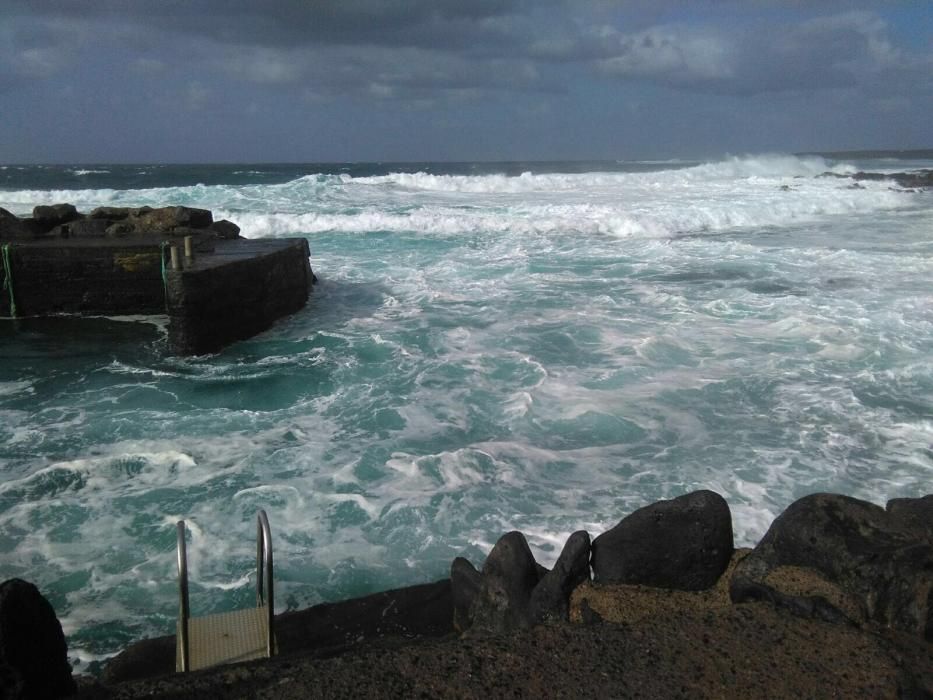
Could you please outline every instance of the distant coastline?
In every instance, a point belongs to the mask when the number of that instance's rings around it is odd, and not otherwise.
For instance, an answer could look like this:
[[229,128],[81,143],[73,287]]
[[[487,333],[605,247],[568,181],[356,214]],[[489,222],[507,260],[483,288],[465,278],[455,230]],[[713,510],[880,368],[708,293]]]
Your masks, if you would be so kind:
[[854,150],[832,151],[806,151],[793,154],[799,156],[817,156],[835,159],[891,159],[918,160],[933,159],[933,149],[905,149],[899,150]]

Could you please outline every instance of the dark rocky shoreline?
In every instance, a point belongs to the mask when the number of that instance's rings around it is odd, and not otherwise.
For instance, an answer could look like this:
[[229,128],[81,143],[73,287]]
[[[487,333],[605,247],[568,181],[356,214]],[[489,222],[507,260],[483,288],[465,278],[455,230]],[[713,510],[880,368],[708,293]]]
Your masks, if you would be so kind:
[[62,631],[50,607],[30,584],[9,580],[0,586],[0,697],[56,697],[75,691],[80,698],[331,697],[843,697],[933,698],[933,495],[889,501],[886,507],[835,494],[813,494],[788,506],[753,550],[733,549],[730,509],[717,493],[700,491],[640,508],[594,540],[583,530],[571,536],[552,570],[537,565],[521,532],[504,534],[479,570],[461,557],[453,561],[450,579],[279,615],[276,620],[280,654],[275,658],[184,674],[174,674],[174,636],[142,641],[113,658],[100,679],[70,677]]

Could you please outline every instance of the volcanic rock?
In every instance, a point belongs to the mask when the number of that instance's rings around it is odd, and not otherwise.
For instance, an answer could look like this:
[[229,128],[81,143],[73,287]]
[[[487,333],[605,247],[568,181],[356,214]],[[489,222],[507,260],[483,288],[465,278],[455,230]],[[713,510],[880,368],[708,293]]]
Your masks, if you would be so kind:
[[47,231],[59,225],[81,218],[74,205],[68,204],[57,204],[53,205],[40,205],[33,208],[33,219],[37,226],[42,230]]
[[224,239],[234,239],[238,237],[240,232],[240,227],[228,220],[224,219],[218,221],[214,221],[208,228],[213,231],[217,238]]
[[502,536],[487,557],[482,570],[482,582],[472,607],[472,632],[504,632],[530,627],[529,605],[530,597],[540,578],[539,570],[524,535],[516,530]]
[[531,619],[534,623],[553,621],[565,621],[569,619],[569,602],[571,594],[577,586],[590,578],[589,560],[591,547],[589,533],[585,531],[577,531],[569,537],[554,567],[541,578],[533,590],[529,602],[529,611]]
[[33,237],[34,233],[31,220],[25,220],[21,219],[5,209],[0,208],[0,241],[5,241],[29,239]]
[[67,648],[61,626],[52,607],[33,584],[19,579],[11,579],[0,584],[0,695],[4,698],[57,698],[73,694],[76,690],[67,658]]
[[205,228],[213,224],[212,212],[208,210],[179,206],[158,208],[141,215],[137,218],[136,227],[138,231],[155,232],[169,232],[181,228]]
[[714,585],[728,565],[734,549],[730,510],[723,497],[711,491],[702,490],[643,507],[625,518],[613,528],[597,537],[592,543],[592,565],[595,582],[636,584],[680,590],[701,590]]
[[876,505],[850,497],[832,494],[814,494],[800,499],[787,508],[776,520],[755,549],[736,569],[730,592],[733,602],[768,600],[799,614],[831,621],[874,622],[933,640],[933,541],[925,515],[930,507],[929,495],[922,499],[900,499],[890,504],[887,511]]
[[97,207],[88,214],[88,218],[103,219],[108,219],[112,221],[119,221],[129,217],[138,218],[144,214],[152,211],[151,207],[146,206],[138,208],[122,207],[114,207],[104,206],[102,207]]
[[886,506],[886,510],[890,516],[894,525],[907,531],[914,532],[919,539],[933,542],[933,494],[918,498],[901,498],[889,500]]
[[473,605],[479,595],[482,585],[482,575],[469,561],[462,557],[456,557],[452,563],[451,568],[451,583],[454,613],[453,620],[453,626],[458,632],[463,633],[473,624]]
[[106,232],[110,222],[104,220],[87,218],[75,220],[56,226],[49,230],[49,234],[54,237],[59,237],[65,239],[73,238],[77,239],[86,238],[100,238],[106,235]]

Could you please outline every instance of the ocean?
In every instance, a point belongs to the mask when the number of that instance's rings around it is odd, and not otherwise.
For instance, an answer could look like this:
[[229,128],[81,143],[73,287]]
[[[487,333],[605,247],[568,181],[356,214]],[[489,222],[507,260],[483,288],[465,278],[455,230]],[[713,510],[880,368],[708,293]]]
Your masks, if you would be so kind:
[[72,202],[83,212],[98,206],[201,206],[238,224],[247,238],[306,236],[318,282],[306,308],[258,336],[209,357],[172,357],[166,349],[165,317],[0,319],[0,579],[20,577],[36,583],[58,611],[77,671],[98,671],[103,660],[139,638],[173,633],[178,605],[175,560],[175,522],[188,522],[192,612],[197,615],[254,604],[255,511],[265,507],[272,525],[278,612],[443,578],[457,555],[479,564],[500,535],[515,528],[525,533],[538,560],[551,565],[569,533],[582,528],[597,535],[640,506],[698,489],[714,489],[730,502],[737,545],[753,545],[787,504],[808,493],[828,490],[874,501],[933,492],[933,193],[847,177],[860,169],[887,172],[933,167],[932,160],[775,155],[664,162],[0,166],[0,207],[24,216],[37,204]]

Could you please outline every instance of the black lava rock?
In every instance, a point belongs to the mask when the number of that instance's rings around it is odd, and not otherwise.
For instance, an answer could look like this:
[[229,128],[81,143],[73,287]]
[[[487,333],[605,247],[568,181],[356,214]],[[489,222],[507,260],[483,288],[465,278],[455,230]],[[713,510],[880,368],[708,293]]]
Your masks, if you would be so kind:
[[901,498],[889,500],[886,506],[886,510],[891,517],[894,525],[902,529],[916,533],[918,538],[927,540],[933,543],[933,494],[918,498]]
[[450,576],[454,612],[453,625],[458,632],[464,632],[472,625],[473,617],[473,606],[480,592],[482,585],[482,576],[469,561],[462,557],[458,557],[452,562]]
[[595,538],[592,545],[592,565],[595,582],[634,584],[681,590],[703,590],[715,584],[728,565],[734,550],[731,516],[727,503],[721,496],[711,491],[703,490],[643,507],[625,518],[615,527]]
[[40,205],[33,208],[33,220],[41,230],[47,231],[58,225],[67,223],[75,220],[81,218],[74,205],[62,203],[64,204],[46,205]]
[[67,647],[61,626],[52,607],[33,584],[19,579],[11,579],[0,584],[0,698],[57,698],[75,694],[76,688],[67,658]]
[[5,209],[0,208],[0,241],[8,241],[27,240],[32,238],[35,233],[33,229],[31,220],[25,220],[21,219]]
[[577,531],[569,537],[553,569],[542,577],[532,592],[529,603],[529,612],[532,622],[539,623],[553,621],[569,621],[569,601],[571,593],[580,583],[589,580],[590,574],[589,562],[590,556],[590,535],[585,531]]
[[487,557],[482,570],[482,582],[478,596],[474,600],[472,611],[473,624],[470,630],[500,633],[531,626],[529,611],[530,596],[540,578],[539,570],[524,535],[516,530],[501,537]]
[[810,571],[822,580],[829,582],[857,603],[835,613],[856,623],[870,620],[933,640],[933,543],[929,529],[930,496],[920,499],[899,499],[890,503],[887,511],[876,505],[850,497],[833,494],[814,494],[800,499],[787,508],[775,521],[753,552],[736,567],[729,593],[735,603],[764,598],[777,601],[790,608],[820,610],[822,619],[827,619],[827,601],[810,598],[792,589],[783,591],[777,571],[791,567]]

